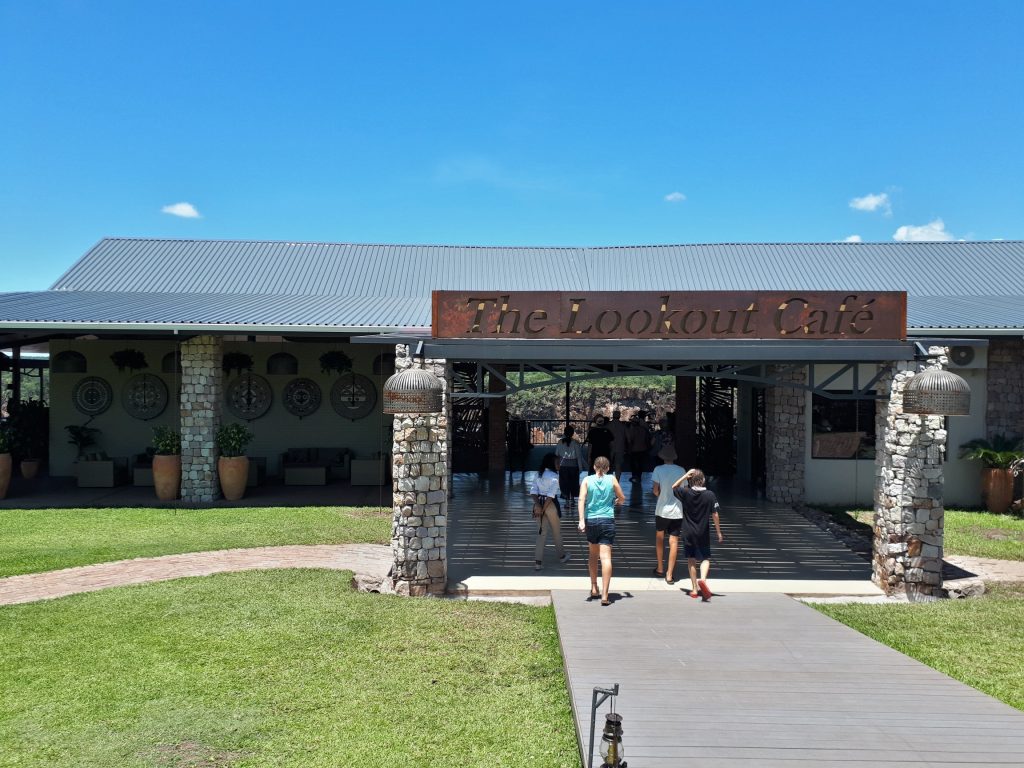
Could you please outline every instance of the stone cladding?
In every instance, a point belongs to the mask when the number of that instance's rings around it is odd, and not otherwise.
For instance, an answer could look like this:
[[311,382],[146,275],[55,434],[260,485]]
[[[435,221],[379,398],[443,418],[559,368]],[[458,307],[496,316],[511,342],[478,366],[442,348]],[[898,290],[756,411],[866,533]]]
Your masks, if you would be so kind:
[[986,416],[987,436],[990,441],[997,435],[1004,435],[1011,438],[1019,438],[1024,436],[1024,338],[998,338],[990,340],[988,351],[987,390],[987,411]]
[[928,354],[936,355],[923,364],[913,361],[891,363],[890,371],[878,382],[879,391],[890,391],[889,400],[879,400],[876,409],[876,476],[872,580],[888,593],[905,592],[909,598],[942,596],[943,540],[944,536],[943,461],[947,437],[944,416],[907,414],[903,412],[903,391],[914,374],[929,367],[945,367],[948,363],[946,348],[931,347]]
[[[451,367],[444,359],[426,359],[423,366],[445,382],[442,411],[438,414],[395,414],[393,431],[393,514],[392,549],[394,560],[391,576],[394,591],[398,594],[415,596],[444,594],[447,584],[447,520],[450,473],[450,407]],[[396,345],[395,371],[399,372],[419,364],[411,357],[407,345]]]
[[[806,444],[805,412],[807,396],[806,390],[782,384],[766,389],[766,494],[769,501],[797,505],[803,503],[805,490],[805,456]],[[806,371],[804,367],[774,366],[769,368],[768,375],[778,381],[801,385],[806,382]]]
[[181,450],[181,500],[190,503],[204,503],[213,501],[220,497],[216,450],[214,438],[221,421],[222,387],[222,357],[223,347],[221,337],[198,336],[181,343],[182,382],[180,400]]

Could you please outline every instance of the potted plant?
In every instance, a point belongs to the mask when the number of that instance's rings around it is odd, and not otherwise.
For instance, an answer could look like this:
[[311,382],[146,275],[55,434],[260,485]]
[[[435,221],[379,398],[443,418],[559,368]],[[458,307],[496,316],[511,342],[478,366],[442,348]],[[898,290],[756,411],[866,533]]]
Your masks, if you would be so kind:
[[224,354],[222,358],[222,369],[224,373],[230,375],[232,371],[236,371],[240,374],[244,371],[252,371],[254,364],[253,357],[249,354],[237,352],[230,352]]
[[174,501],[178,496],[180,491],[181,473],[181,436],[179,432],[166,426],[159,426],[154,428],[153,448],[155,452],[152,458],[152,470],[154,487],[157,498],[162,501]]
[[0,499],[5,498],[9,489],[12,471],[12,458],[10,453],[12,446],[12,437],[9,430],[5,427],[0,427]]
[[998,514],[1005,514],[1013,500],[1014,478],[1011,467],[1015,461],[1024,457],[1024,441],[1010,439],[1003,435],[995,435],[992,440],[976,439],[961,445],[959,456],[971,460],[980,460],[984,466],[982,473],[982,497],[988,511]]
[[328,374],[332,371],[336,371],[340,374],[351,371],[352,367],[352,362],[350,357],[344,352],[340,350],[332,350],[322,354],[319,359],[321,370],[323,374]]
[[76,446],[76,459],[81,459],[86,453],[86,449],[96,444],[96,435],[100,433],[100,429],[89,427],[85,425],[70,424],[66,425],[64,429],[68,432],[69,438],[68,443]]
[[148,365],[143,352],[132,348],[116,351],[110,355],[110,359],[118,369],[119,373],[127,369],[131,371],[146,369]]
[[[1024,474],[1024,456],[1014,461],[1010,466],[1010,470],[1014,478],[1016,478]],[[1024,498],[1015,500],[1011,504],[1011,511],[1019,515],[1024,513]]]
[[243,497],[248,479],[249,460],[244,451],[255,435],[242,424],[234,423],[219,427],[215,436],[215,442],[220,456],[218,460],[218,471],[222,493],[225,499],[233,501]]
[[19,458],[22,476],[26,479],[33,479],[38,473],[42,460],[48,452],[48,429],[49,415],[47,405],[42,400],[29,399],[18,404],[16,408],[11,408],[9,422],[14,438],[14,448]]

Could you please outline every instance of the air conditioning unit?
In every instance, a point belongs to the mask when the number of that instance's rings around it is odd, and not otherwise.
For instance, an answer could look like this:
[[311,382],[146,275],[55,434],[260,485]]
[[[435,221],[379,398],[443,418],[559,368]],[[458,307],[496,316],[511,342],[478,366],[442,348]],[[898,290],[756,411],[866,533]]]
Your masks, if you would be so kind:
[[987,363],[987,348],[963,345],[961,346],[950,346],[948,357],[950,369],[981,369],[986,367]]

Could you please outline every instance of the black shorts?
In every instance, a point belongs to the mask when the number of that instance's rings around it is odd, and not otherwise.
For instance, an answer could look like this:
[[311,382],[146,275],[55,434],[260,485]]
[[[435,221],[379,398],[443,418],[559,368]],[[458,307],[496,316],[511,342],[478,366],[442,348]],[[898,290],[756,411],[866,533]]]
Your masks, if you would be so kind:
[[610,546],[614,544],[615,534],[615,525],[614,520],[604,520],[588,521],[586,524],[586,537],[588,542],[592,544],[605,544]]
[[675,519],[656,516],[656,530],[659,532],[667,531],[669,536],[679,537],[682,524],[682,518],[675,518]]
[[706,560],[710,560],[711,552],[710,536],[704,537],[691,538],[684,542],[684,556],[689,559],[690,558],[701,561]]

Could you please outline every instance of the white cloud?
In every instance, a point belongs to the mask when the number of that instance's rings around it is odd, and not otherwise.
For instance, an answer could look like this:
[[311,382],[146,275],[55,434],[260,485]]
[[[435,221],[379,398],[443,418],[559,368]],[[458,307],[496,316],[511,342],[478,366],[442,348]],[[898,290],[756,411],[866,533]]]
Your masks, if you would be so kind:
[[861,235],[854,234],[845,238],[842,242],[846,242],[857,243],[862,242]]
[[163,206],[161,210],[164,213],[183,218],[200,218],[201,216],[195,206],[187,202],[180,202],[174,204]]
[[881,210],[885,216],[892,216],[891,202],[888,193],[881,193],[877,194],[868,194],[864,196],[852,198],[849,202],[849,207],[859,211],[872,212]]
[[900,226],[894,234],[893,239],[897,241],[954,241],[954,236],[946,230],[944,222],[940,219],[936,219],[922,226],[908,225]]
[[678,191],[674,191],[664,196],[664,200],[671,203],[677,203],[685,201],[687,199],[686,195]]

